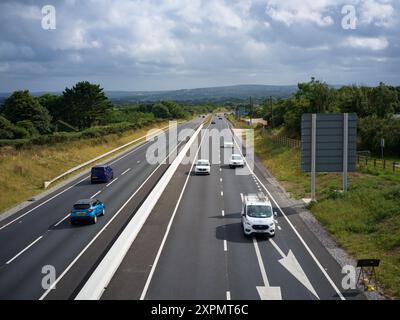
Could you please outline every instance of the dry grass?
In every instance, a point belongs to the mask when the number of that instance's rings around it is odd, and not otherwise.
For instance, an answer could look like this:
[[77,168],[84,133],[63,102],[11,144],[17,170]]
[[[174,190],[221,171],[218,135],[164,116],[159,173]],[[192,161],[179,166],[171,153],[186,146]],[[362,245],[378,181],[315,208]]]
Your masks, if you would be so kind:
[[53,178],[73,167],[140,137],[145,136],[148,130],[167,126],[169,122],[162,122],[136,130],[128,131],[119,135],[115,134],[97,138],[75,141],[68,143],[62,143],[51,146],[34,146],[27,149],[19,150],[9,147],[0,149],[0,212],[1,212],[43,191],[43,186],[44,182]]

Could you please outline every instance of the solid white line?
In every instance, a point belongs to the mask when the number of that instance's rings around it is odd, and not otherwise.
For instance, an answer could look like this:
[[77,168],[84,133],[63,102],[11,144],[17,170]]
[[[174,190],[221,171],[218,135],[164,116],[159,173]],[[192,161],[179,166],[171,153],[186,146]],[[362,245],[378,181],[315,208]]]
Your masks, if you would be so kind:
[[[279,205],[272,195],[269,191],[250,167],[246,161],[246,165],[251,173],[253,174],[264,189],[268,194],[268,196],[272,199],[276,206],[282,214],[299,239],[310,255],[321,271],[328,281],[332,287],[336,292],[341,299],[341,300],[345,300],[345,298],[322,266],[314,254],[308,246],[305,241],[298,232],[284,212]],[[239,146],[236,140],[235,136],[232,137],[234,141],[238,147],[239,149]],[[241,149],[239,152],[243,155],[241,151]]]
[[253,243],[254,245],[257,258],[257,259],[261,273],[264,285],[264,286],[269,287],[269,283],[264,265],[262,259],[258,245],[257,241],[256,240],[254,236],[253,238]]
[[224,210],[222,210],[222,216],[226,215],[225,214]]
[[225,239],[223,244],[224,246],[224,250],[226,253],[227,249],[227,242]]
[[26,251],[37,242],[44,236],[41,236],[38,238],[30,244],[24,249],[18,253],[18,254],[8,261],[7,260],[6,264],[9,264],[22,254]]
[[159,168],[163,163],[168,158],[170,154],[172,154],[179,145],[177,145],[171,152],[149,175],[146,179],[136,190],[129,198],[104,226],[96,235],[84,248],[68,266],[60,275],[43,294],[38,300],[43,300],[57,284],[72,267],[76,262],[86,251],[91,245],[102,233],[112,222],[119,214],[123,209],[141,189],[153,175]]
[[99,191],[95,193],[95,194],[90,197],[90,199],[92,199],[102,192],[102,190]]
[[106,185],[106,187],[108,187],[118,180],[118,178],[116,178],[111,181],[111,182]]
[[128,169],[124,171],[121,175],[121,176],[125,174],[131,170],[131,168],[128,168]]
[[[149,274],[142,292],[140,298],[140,300],[144,300],[145,298],[150,284],[157,265],[170,230],[175,216],[180,203],[191,175],[188,175],[186,179],[175,207],[172,215],[169,222],[164,236],[156,256]],[[189,172],[191,172],[192,171],[202,144],[205,134],[205,130],[204,133],[200,141],[200,144],[198,148]]]
[[63,218],[58,222],[53,226],[56,227],[59,225],[71,215],[69,214]]
[[226,291],[226,300],[231,300],[231,296],[230,291]]
[[33,208],[29,210],[25,213],[21,215],[4,225],[0,227],[0,231],[1,230],[5,228],[10,225],[16,221],[17,221],[28,214],[47,203],[55,198],[69,190],[83,181],[91,177],[89,175],[80,180],[76,183],[67,188],[60,192],[43,202]]

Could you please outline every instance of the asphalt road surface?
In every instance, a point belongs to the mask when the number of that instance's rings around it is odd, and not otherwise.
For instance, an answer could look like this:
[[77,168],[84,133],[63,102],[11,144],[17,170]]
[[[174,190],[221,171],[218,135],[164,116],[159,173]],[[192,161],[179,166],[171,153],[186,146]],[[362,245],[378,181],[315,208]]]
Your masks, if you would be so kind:
[[[146,160],[146,151],[151,142],[147,142],[125,153],[108,163],[114,168],[114,179],[107,184],[90,184],[90,176],[81,176],[65,186],[37,201],[8,218],[0,222],[0,299],[35,299],[44,298],[67,299],[72,298],[75,292],[88,276],[93,268],[115,239],[115,238],[166,169],[168,165],[149,164]],[[94,225],[88,225],[70,226],[68,214],[76,200],[94,197],[106,204],[106,215],[98,219],[98,223]],[[197,128],[203,119],[198,118],[188,123],[178,126],[179,130],[187,128]],[[47,290],[50,279],[57,281],[55,290]],[[46,278],[46,275],[53,276],[49,271],[54,266],[55,278]],[[167,151],[163,148],[158,154],[166,157]]]
[[[365,299],[364,295],[358,291],[344,290],[341,285],[343,275],[338,264],[314,235],[290,207],[274,194],[273,188],[258,167],[244,175],[238,175],[224,163],[224,157],[230,157],[231,151],[221,148],[219,154],[221,163],[212,164],[210,176],[194,176],[190,165],[181,165],[153,211],[149,219],[103,294],[102,299],[250,299],[305,299],[309,300],[328,299]],[[262,192],[267,193],[266,188],[278,202],[272,202],[276,216],[276,236],[272,239],[262,236],[247,238],[243,235],[241,227],[241,194]],[[220,130],[229,128],[228,121],[215,118],[215,124],[209,127]],[[204,139],[201,148],[208,148]],[[234,153],[241,153],[236,144]]]

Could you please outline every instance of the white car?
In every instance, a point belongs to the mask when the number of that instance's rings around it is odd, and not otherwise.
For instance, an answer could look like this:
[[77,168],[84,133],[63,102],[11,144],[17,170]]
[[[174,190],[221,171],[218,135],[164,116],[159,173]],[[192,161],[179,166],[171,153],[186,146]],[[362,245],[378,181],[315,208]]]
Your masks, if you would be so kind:
[[195,174],[210,174],[210,164],[209,160],[201,159],[199,159],[196,164],[195,167]]
[[246,237],[255,234],[265,234],[271,237],[275,237],[275,228],[274,215],[271,203],[269,199],[262,192],[257,194],[252,194],[242,195],[242,208],[241,212],[243,232]]
[[232,154],[229,164],[230,168],[240,167],[244,167],[244,161],[241,155],[239,154]]

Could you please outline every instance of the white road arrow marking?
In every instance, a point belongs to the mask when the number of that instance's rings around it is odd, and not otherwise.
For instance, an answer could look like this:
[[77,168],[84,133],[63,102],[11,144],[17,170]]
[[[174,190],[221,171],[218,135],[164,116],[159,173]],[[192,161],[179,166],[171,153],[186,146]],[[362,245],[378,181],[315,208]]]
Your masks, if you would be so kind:
[[255,249],[257,258],[261,273],[264,284],[264,286],[257,286],[256,288],[260,297],[261,300],[282,300],[281,290],[280,287],[270,287],[269,283],[265,269],[257,242],[255,238],[253,236],[253,242]]
[[288,253],[286,256],[283,252],[275,242],[271,239],[269,239],[269,241],[274,247],[282,257],[279,261],[290,273],[310,291],[313,295],[319,299],[320,299],[308,278],[291,250],[290,249]]

